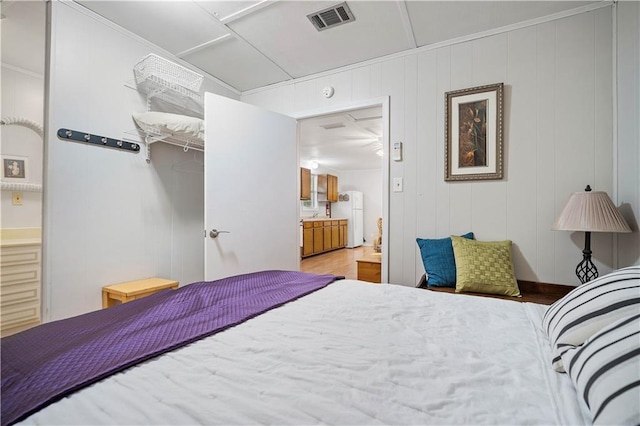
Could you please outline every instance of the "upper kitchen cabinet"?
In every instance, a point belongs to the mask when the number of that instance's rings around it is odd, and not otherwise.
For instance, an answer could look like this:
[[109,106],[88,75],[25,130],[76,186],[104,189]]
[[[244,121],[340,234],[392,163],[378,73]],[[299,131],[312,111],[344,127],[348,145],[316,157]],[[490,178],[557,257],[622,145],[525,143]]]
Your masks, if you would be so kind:
[[326,174],[327,175],[321,174],[323,175],[317,175],[317,184],[318,202],[338,202],[338,180],[337,176]]
[[300,200],[311,200],[311,173],[310,169],[304,168],[300,168]]
[[338,180],[337,176],[335,176],[328,174],[327,177],[327,202],[338,202]]

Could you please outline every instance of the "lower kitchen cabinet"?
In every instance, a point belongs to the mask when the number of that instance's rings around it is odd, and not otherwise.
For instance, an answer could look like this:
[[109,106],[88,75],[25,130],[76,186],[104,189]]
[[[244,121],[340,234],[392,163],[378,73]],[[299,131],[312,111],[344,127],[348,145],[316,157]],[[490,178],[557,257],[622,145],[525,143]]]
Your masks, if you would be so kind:
[[324,221],[323,224],[323,243],[324,251],[328,251],[332,249],[331,230],[331,225],[332,221]]
[[339,223],[339,245],[340,247],[344,247],[347,245],[348,241],[348,237],[347,230],[348,220],[340,220]]
[[314,250],[313,241],[314,233],[313,226],[313,222],[304,222],[303,225],[303,244],[302,255],[303,257],[308,256],[313,254],[313,248]]
[[331,247],[334,249],[340,248],[345,246],[340,246],[339,231],[339,221],[335,220],[337,221],[332,221],[331,226]]
[[304,258],[305,257],[338,249],[345,247],[347,242],[347,220],[331,219],[332,220],[319,219],[317,220],[307,220],[303,221],[302,231],[303,233],[301,255]]
[[313,237],[313,249],[312,254],[320,253],[324,251],[323,222],[319,221],[314,221],[313,224],[314,228]]

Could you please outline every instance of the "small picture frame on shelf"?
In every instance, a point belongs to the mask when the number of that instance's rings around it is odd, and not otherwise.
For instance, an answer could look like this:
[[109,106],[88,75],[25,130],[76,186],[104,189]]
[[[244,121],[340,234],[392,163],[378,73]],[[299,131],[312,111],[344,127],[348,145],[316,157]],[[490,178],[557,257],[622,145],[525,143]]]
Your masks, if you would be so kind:
[[24,183],[28,182],[28,161],[27,157],[11,155],[1,155],[3,168],[2,180],[6,182],[20,182]]

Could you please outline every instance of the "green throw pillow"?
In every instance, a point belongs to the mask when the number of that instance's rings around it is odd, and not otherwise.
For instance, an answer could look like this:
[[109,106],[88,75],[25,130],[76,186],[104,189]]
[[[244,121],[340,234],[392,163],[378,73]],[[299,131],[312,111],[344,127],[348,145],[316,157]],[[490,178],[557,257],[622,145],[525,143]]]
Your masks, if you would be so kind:
[[452,235],[452,242],[457,271],[456,278],[456,292],[473,292],[517,296],[521,295],[516,280],[511,255],[511,248],[512,244],[511,240],[504,241],[486,242],[467,239]]

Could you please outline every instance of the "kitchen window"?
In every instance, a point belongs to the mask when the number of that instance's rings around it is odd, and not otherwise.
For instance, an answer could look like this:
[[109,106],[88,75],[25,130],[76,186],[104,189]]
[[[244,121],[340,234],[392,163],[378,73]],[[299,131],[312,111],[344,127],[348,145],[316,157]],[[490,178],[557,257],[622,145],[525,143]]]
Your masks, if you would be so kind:
[[318,175],[311,175],[311,197],[309,200],[305,200],[301,201],[303,211],[317,211],[318,207],[318,190],[317,192],[318,186],[317,187]]

